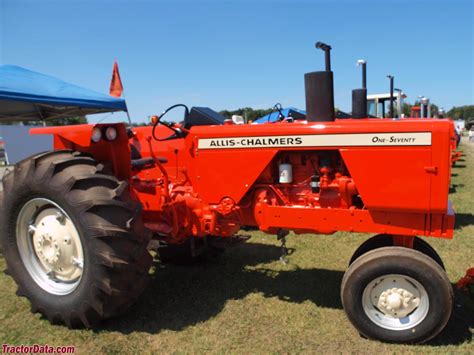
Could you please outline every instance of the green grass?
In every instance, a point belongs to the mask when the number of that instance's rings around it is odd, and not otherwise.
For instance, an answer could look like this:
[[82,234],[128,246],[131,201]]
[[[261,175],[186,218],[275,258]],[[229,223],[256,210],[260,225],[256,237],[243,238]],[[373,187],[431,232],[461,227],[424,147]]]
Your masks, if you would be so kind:
[[[158,266],[150,287],[136,305],[123,316],[106,322],[98,330],[70,330],[63,326],[51,325],[39,315],[31,315],[28,301],[15,295],[16,286],[11,278],[1,273],[0,281],[0,343],[23,344],[75,345],[80,353],[158,352],[163,353],[298,353],[333,352],[388,353],[411,352],[474,353],[474,347],[471,341],[474,315],[474,299],[457,291],[453,316],[444,332],[428,344],[416,346],[386,344],[361,338],[346,318],[339,299],[339,285],[351,254],[367,236],[345,233],[328,236],[305,235],[289,237],[288,246],[294,249],[287,266],[279,262],[280,248],[274,237],[256,232],[250,242],[228,251],[218,258],[192,267]],[[474,164],[474,146],[464,141],[461,148],[465,155],[453,170],[453,192],[450,197],[454,201],[457,214],[457,226],[454,240],[430,240],[445,262],[450,280],[455,283],[474,262],[474,178],[472,168]],[[0,269],[5,270],[5,261],[0,257]]]

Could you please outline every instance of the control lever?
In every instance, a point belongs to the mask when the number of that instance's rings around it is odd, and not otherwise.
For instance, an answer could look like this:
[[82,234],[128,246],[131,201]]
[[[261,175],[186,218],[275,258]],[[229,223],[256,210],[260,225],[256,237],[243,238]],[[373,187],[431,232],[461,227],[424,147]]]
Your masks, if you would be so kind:
[[289,254],[288,248],[286,246],[286,237],[289,233],[289,231],[285,229],[280,229],[277,234],[277,240],[281,241],[281,253],[280,260],[283,264],[288,265],[289,261],[287,257]]

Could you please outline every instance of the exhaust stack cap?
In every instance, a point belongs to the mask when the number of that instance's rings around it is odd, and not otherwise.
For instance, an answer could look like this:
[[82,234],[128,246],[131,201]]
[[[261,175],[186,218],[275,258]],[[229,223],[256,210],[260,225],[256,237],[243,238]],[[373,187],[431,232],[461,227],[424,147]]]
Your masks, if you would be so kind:
[[316,42],[315,47],[324,51],[325,53],[325,71],[321,71],[308,73],[305,74],[305,89],[307,121],[317,121],[322,122],[335,120],[334,100],[333,79],[333,73],[331,70],[330,54],[331,46],[322,42]]
[[332,47],[329,45],[322,42],[316,42],[315,47],[324,51],[325,53],[325,70],[327,71],[331,71],[330,50],[331,52]]

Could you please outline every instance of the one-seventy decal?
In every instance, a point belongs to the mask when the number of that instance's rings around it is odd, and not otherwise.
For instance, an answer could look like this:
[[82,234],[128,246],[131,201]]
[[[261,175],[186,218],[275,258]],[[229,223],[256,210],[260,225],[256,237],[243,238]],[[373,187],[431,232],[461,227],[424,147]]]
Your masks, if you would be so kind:
[[322,147],[345,146],[431,146],[431,132],[404,132],[402,133],[372,133],[350,134],[327,134],[305,135],[271,136],[238,137],[220,138],[207,138],[199,139],[198,144],[198,149],[210,149],[263,148],[294,147]]

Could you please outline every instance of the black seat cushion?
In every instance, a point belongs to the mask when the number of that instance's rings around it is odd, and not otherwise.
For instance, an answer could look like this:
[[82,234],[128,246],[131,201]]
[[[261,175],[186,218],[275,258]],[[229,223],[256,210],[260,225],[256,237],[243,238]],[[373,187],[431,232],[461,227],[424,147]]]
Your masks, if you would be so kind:
[[215,111],[207,107],[192,107],[189,115],[185,118],[184,123],[185,128],[189,130],[192,126],[213,125],[222,125],[226,119],[226,117]]
[[148,158],[132,159],[131,161],[131,165],[133,170],[142,170],[146,168],[151,168],[155,166],[155,162],[153,158],[150,157]]

